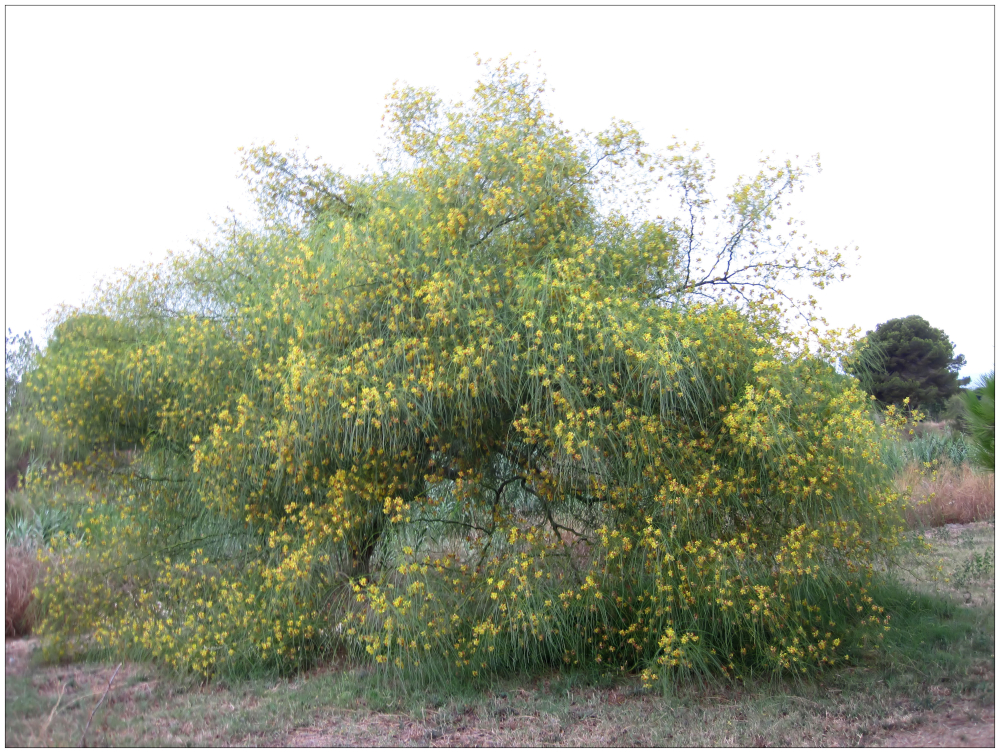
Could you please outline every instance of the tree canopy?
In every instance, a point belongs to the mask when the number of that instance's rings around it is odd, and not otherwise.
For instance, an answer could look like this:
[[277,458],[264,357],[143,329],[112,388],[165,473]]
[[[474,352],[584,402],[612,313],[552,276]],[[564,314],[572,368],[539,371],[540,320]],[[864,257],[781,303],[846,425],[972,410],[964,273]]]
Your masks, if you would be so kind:
[[912,315],[907,317],[888,320],[866,334],[866,345],[862,348],[864,358],[852,369],[875,397],[884,405],[893,404],[899,406],[908,398],[911,405],[926,410],[942,407],[948,398],[959,393],[962,385],[968,383],[969,378],[959,379],[958,372],[966,363],[963,355],[954,353],[954,345],[943,331],[933,327],[920,316]]
[[[387,100],[387,147],[379,171],[349,177],[301,154],[263,146],[246,150],[244,165],[262,215],[258,224],[222,223],[217,238],[192,252],[107,282],[86,308],[65,313],[31,378],[39,419],[69,442],[132,450],[125,460],[93,462],[106,470],[101,499],[81,512],[82,540],[53,545],[42,631],[63,647],[85,632],[103,645],[136,648],[203,674],[249,664],[300,666],[339,639],[378,662],[413,667],[439,660],[473,673],[544,660],[642,667],[649,683],[678,671],[710,667],[733,673],[741,662],[795,668],[837,661],[839,641],[830,625],[881,624],[881,611],[863,591],[877,555],[888,553],[897,532],[896,499],[879,448],[893,425],[871,421],[864,393],[830,366],[840,345],[815,328],[808,301],[795,301],[779,286],[802,276],[821,286],[843,275],[841,256],[771,230],[805,171],[789,162],[766,162],[717,205],[707,191],[712,165],[678,141],[658,155],[623,121],[596,135],[567,133],[543,107],[544,88],[506,60],[486,72],[469,103],[444,104],[430,90],[398,87]],[[650,202],[664,184],[679,204],[676,217],[653,216]],[[80,556],[116,577],[83,584]],[[789,311],[803,315],[805,330],[790,329]]]

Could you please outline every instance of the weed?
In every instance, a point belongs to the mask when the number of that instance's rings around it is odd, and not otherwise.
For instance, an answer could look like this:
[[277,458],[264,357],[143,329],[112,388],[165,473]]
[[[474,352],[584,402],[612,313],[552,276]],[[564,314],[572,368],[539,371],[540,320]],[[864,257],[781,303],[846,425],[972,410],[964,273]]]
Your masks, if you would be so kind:
[[957,587],[964,587],[975,581],[991,581],[995,576],[995,549],[988,549],[983,552],[969,555],[958,570],[951,576],[951,580]]

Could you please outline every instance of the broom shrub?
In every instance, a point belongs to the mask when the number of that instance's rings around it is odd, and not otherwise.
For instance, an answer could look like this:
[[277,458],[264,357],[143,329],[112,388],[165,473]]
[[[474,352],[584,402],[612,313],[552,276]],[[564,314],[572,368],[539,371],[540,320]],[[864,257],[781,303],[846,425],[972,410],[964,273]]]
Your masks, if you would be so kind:
[[[878,421],[857,382],[833,368],[844,343],[780,290],[781,280],[807,276],[821,286],[841,275],[841,256],[772,232],[783,199],[800,185],[803,168],[767,161],[716,207],[709,193],[710,163],[680,142],[655,155],[630,125],[618,122],[598,136],[568,134],[540,104],[544,88],[506,60],[489,70],[468,104],[443,105],[431,91],[399,87],[389,96],[387,145],[381,170],[350,178],[300,154],[262,146],[247,150],[244,165],[262,215],[256,226],[224,222],[216,239],[185,255],[108,280],[85,308],[64,311],[26,384],[40,426],[93,452],[87,460],[56,467],[27,490],[71,511],[76,528],[55,535],[46,551],[39,631],[51,653],[98,650],[141,656],[202,676],[296,670],[343,648],[381,668],[474,677],[556,663],[639,671],[650,686],[703,672],[804,671],[845,660],[856,641],[878,641],[889,619],[868,593],[874,572],[892,555],[902,521],[887,448],[903,420],[892,411]],[[650,216],[647,201],[661,184],[681,200],[677,219]],[[788,324],[791,308],[808,323],[802,331]]]

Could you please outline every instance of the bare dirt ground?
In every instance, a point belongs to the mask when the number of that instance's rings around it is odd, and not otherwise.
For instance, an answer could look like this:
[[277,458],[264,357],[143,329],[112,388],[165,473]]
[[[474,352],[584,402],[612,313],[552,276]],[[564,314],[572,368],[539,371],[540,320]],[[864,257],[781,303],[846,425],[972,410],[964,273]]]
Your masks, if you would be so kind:
[[952,711],[927,717],[923,722],[911,729],[900,731],[872,744],[884,747],[995,747],[995,723],[994,712],[989,712],[980,719],[973,722],[976,714],[957,708]]

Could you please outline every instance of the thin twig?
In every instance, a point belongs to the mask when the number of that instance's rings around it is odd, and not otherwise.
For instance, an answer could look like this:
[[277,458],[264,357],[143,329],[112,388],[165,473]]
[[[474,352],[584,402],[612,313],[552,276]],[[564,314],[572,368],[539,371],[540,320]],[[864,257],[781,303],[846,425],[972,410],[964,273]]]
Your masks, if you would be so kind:
[[119,663],[109,681],[106,689],[100,700],[93,710],[83,733],[80,746],[82,747],[86,747],[85,738],[97,709],[101,706],[105,699],[117,674],[123,663]]
[[54,716],[54,715],[60,704],[68,684],[69,683],[64,683],[60,691],[55,704],[41,730],[41,735],[45,734]]

